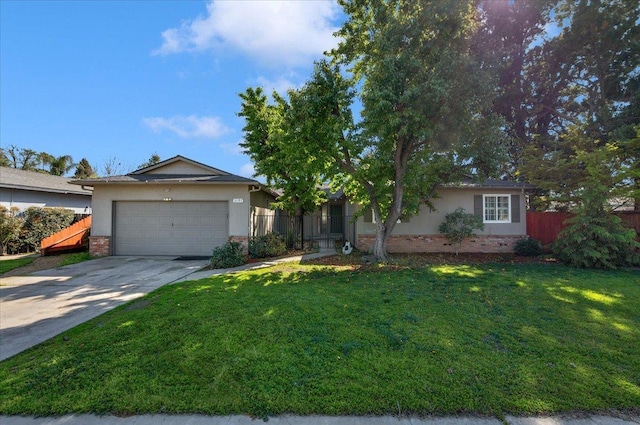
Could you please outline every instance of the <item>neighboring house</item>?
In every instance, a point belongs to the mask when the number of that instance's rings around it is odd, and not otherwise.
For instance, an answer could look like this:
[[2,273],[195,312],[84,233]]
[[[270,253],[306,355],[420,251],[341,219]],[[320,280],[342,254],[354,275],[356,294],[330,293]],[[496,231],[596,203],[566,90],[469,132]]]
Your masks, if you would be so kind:
[[74,184],[93,187],[93,221],[90,242],[91,255],[156,255],[179,256],[210,256],[215,247],[223,245],[229,240],[240,242],[246,247],[248,242],[251,209],[266,211],[273,196],[256,181],[235,175],[180,156],[169,159],[126,175],[73,181]]
[[30,207],[60,207],[72,210],[77,214],[91,214],[91,191],[71,184],[71,179],[38,172],[27,171],[6,167],[0,167],[0,205],[7,208],[16,207],[22,211]]
[[[532,185],[495,180],[489,180],[479,183],[461,183],[441,186],[437,192],[437,198],[433,200],[434,212],[423,204],[418,215],[398,221],[387,243],[389,253],[434,252],[455,252],[454,248],[439,231],[440,224],[444,222],[446,214],[451,213],[461,206],[467,212],[483,217],[484,230],[476,232],[477,236],[466,240],[461,247],[460,252],[512,252],[515,244],[519,239],[526,238],[526,191],[534,189]],[[349,241],[360,250],[367,251],[372,248],[375,238],[375,225],[371,209],[359,214],[359,207],[349,202],[342,192],[333,193],[327,192],[328,201],[315,212],[304,217],[304,240],[320,247],[329,247]],[[283,226],[277,226],[278,221],[270,230],[283,233]]]

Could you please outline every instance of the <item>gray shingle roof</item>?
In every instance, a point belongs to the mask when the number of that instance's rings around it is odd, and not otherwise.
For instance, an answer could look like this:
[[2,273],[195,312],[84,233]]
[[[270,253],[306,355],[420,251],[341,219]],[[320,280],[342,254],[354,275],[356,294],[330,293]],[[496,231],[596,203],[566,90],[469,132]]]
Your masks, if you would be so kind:
[[488,179],[483,181],[479,181],[465,180],[457,183],[453,183],[443,184],[442,187],[459,188],[485,188],[508,189],[513,189],[513,188],[529,190],[536,189],[536,186],[528,183],[500,180],[492,179]]
[[0,187],[5,188],[18,189],[34,191],[60,193],[70,193],[91,196],[92,192],[77,186],[70,183],[72,179],[63,177],[55,176],[49,174],[22,170],[8,167],[0,167]]
[[142,174],[138,175],[130,174],[129,175],[115,176],[91,179],[79,180],[72,181],[72,184],[81,184],[89,186],[97,184],[122,183],[184,183],[242,183],[260,185],[256,180],[250,179],[235,175],[205,175],[183,174]]

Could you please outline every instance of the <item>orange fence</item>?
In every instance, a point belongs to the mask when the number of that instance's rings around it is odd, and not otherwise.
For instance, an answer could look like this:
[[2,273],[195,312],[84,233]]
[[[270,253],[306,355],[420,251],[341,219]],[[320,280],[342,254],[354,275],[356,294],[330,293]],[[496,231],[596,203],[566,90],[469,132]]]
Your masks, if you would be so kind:
[[92,217],[88,216],[83,219],[60,231],[42,240],[40,245],[41,253],[43,256],[55,251],[63,251],[67,250],[78,249],[82,247],[83,238],[87,232],[91,229]]
[[[565,226],[563,222],[574,215],[566,212],[537,212],[527,211],[526,215],[527,225],[527,235],[532,238],[537,239],[544,245],[555,242],[560,232]],[[636,211],[624,211],[613,213],[621,218],[623,223],[627,227],[634,228],[640,236],[640,212]]]

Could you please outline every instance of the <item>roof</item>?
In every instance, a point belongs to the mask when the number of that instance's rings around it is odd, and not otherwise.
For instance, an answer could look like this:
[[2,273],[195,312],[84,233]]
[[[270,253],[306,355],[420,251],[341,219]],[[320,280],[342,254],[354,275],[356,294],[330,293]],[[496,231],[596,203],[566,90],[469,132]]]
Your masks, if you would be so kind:
[[231,174],[225,175],[204,175],[182,174],[144,174],[142,175],[130,174],[125,175],[72,181],[72,184],[80,184],[90,186],[96,184],[121,183],[168,183],[179,184],[202,183],[243,183],[259,185],[257,181],[243,177]]
[[[231,184],[248,184],[263,187],[258,181],[232,174],[227,172],[178,155],[150,166],[142,168],[125,175],[111,176],[106,177],[76,180],[70,182],[73,184],[91,186],[109,184],[138,184],[153,183],[176,184],[218,184],[222,183]],[[164,173],[161,171],[165,169]]]
[[71,184],[72,179],[38,172],[28,171],[7,167],[0,167],[0,187],[5,188],[54,193],[73,194],[91,196],[92,192],[88,190],[75,186]]
[[441,187],[452,188],[482,188],[487,189],[491,188],[498,189],[517,189],[530,190],[537,189],[537,186],[528,183],[511,181],[507,180],[488,179],[481,181],[465,180],[455,183],[442,184]]

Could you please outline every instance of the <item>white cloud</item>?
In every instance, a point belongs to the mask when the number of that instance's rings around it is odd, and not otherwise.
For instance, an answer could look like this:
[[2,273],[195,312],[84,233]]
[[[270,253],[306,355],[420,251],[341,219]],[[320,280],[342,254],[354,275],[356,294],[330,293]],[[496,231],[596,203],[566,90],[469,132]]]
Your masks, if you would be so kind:
[[240,145],[240,141],[236,143],[221,143],[219,146],[225,153],[234,155],[241,154],[243,149]]
[[152,53],[163,55],[187,51],[218,50],[224,48],[241,51],[267,64],[292,66],[306,64],[337,45],[337,39],[332,35],[337,29],[334,21],[339,15],[340,9],[336,2],[331,0],[306,1],[302,0],[274,0],[218,1],[212,0],[207,6],[206,16],[200,16],[192,20],[183,22],[180,27],[167,29],[162,33],[163,45]]
[[168,118],[156,117],[143,118],[142,122],[153,131],[157,133],[167,130],[183,138],[198,138],[215,139],[229,132],[229,128],[225,126],[219,117],[201,116],[189,115],[191,116],[176,116]]
[[253,163],[246,163],[241,167],[240,171],[240,175],[245,177],[252,178],[254,178],[253,177],[255,173],[255,169]]
[[272,80],[268,78],[261,76],[256,79],[257,85],[264,88],[265,93],[270,94],[274,91],[281,95],[285,95],[288,89],[294,89],[302,87],[302,83],[297,83],[293,81],[296,76],[294,75],[290,75],[288,76],[282,76]]

